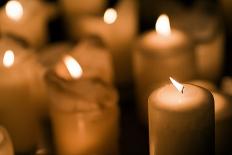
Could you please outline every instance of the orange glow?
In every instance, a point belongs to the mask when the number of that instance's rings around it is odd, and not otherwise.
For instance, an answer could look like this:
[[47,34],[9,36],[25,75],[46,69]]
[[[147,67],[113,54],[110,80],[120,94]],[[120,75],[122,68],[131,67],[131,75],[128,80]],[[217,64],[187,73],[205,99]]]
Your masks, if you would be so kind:
[[158,34],[165,36],[167,36],[171,34],[171,31],[169,19],[167,15],[163,14],[161,15],[160,15],[156,23],[156,30]]
[[172,83],[179,92],[183,93],[184,87],[184,86],[175,80],[171,77],[169,78]]
[[71,75],[71,77],[76,79],[81,77],[83,73],[83,71],[79,63],[72,57],[68,55],[64,57],[64,62],[70,75]]
[[3,60],[3,64],[6,68],[10,68],[14,63],[14,52],[10,50],[7,50],[4,55]]

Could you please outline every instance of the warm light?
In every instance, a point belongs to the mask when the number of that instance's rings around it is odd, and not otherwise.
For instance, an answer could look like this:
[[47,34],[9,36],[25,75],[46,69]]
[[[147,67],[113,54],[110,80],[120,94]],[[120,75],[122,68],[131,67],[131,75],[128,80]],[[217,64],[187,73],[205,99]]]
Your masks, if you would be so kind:
[[72,57],[67,55],[67,56],[64,57],[64,62],[69,72],[73,79],[74,78],[80,78],[82,76],[83,72],[81,67],[77,61]]
[[23,8],[19,1],[15,0],[11,0],[7,2],[5,9],[7,16],[13,20],[17,21],[21,19],[23,15]]
[[112,24],[116,21],[117,17],[117,11],[115,9],[111,8],[110,8],[106,10],[104,14],[104,22],[108,24]]
[[162,35],[167,36],[171,34],[171,31],[169,19],[167,15],[163,14],[161,15],[160,15],[156,23],[156,30],[158,34]]
[[175,80],[171,77],[168,79],[170,79],[172,83],[176,88],[179,92],[183,93],[184,87],[184,86]]
[[14,63],[14,55],[13,51],[9,50],[7,50],[4,55],[3,60],[3,65],[8,68],[10,68]]

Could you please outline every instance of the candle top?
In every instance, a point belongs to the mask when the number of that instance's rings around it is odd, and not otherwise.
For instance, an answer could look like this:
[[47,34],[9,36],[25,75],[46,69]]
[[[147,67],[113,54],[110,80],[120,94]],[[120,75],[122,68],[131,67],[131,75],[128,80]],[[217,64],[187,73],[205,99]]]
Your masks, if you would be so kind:
[[152,93],[152,94],[149,98],[149,102],[153,104],[151,105],[155,107],[158,109],[164,109],[168,111],[176,111],[180,112],[182,111],[198,109],[199,107],[203,107],[207,108],[210,106],[214,106],[213,104],[211,105],[209,104],[213,103],[213,97],[211,93],[205,89],[194,85],[188,84],[184,84],[183,94],[177,90],[174,85],[170,84],[159,89]]
[[139,49],[155,54],[162,56],[162,55],[165,56],[165,55],[169,56],[171,54],[169,53],[181,52],[185,52],[186,47],[188,49],[192,47],[192,45],[188,37],[183,33],[177,30],[173,29],[170,35],[166,35],[166,36],[158,34],[155,30],[148,32],[139,40],[138,45]]
[[52,72],[48,72],[45,77],[48,87],[50,91],[49,91],[54,104],[52,105],[60,110],[68,112],[99,112],[103,111],[108,108],[114,106],[117,102],[117,94],[115,90],[110,86],[98,79],[81,79],[68,81],[60,78]]
[[194,80],[189,83],[191,83],[198,86],[208,89],[209,91],[213,91],[217,90],[216,86],[212,83],[210,81],[202,80]]

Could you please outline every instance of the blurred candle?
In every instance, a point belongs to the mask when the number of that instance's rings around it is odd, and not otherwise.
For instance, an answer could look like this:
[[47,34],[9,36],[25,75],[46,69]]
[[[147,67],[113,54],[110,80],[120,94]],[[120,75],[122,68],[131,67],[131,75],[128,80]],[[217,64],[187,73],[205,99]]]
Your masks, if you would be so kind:
[[170,13],[173,17],[172,16],[173,22],[173,26],[186,32],[193,40],[196,44],[196,56],[198,76],[199,78],[212,81],[213,82],[217,82],[220,78],[222,74],[223,70],[224,60],[224,43],[225,37],[223,25],[223,22],[220,15],[217,10],[219,6],[214,6],[206,2],[200,1],[190,8],[176,7],[172,7]]
[[81,41],[68,53],[71,55],[79,62],[84,71],[83,75],[81,76],[86,77],[97,77],[106,82],[106,83],[113,84],[114,80],[113,60],[109,50],[101,41],[96,38],[97,39],[90,39],[92,38]]
[[197,86],[189,84],[183,85],[171,78],[172,84],[167,85],[158,89],[151,94],[148,101],[149,109],[149,126],[150,148],[150,155],[197,155],[214,155],[214,100],[212,94],[207,90]]
[[34,79],[38,79],[35,77],[34,70],[37,70],[35,63],[33,63],[33,57],[29,51],[16,42],[10,39],[4,38],[0,40],[0,60],[1,58],[0,69],[1,72],[0,79],[0,124],[4,125],[7,129],[11,135],[14,147],[16,152],[25,152],[32,151],[36,143],[37,136],[36,136],[38,124],[37,125],[36,107],[33,95],[32,87],[36,89],[38,94],[40,87],[32,84],[39,83]]
[[0,32],[3,34],[9,34],[14,35],[23,39],[31,45],[35,47],[40,47],[46,43],[47,39],[47,27],[48,21],[55,13],[54,8],[50,5],[48,5],[41,1],[35,0],[11,0],[6,3],[6,5],[0,11]]
[[14,152],[12,143],[9,135],[6,129],[2,127],[0,127],[0,155],[14,155]]
[[115,90],[99,80],[93,80],[81,78],[82,72],[79,65],[73,61],[74,59],[70,57],[66,57],[66,65],[70,75],[69,79],[63,78],[65,77],[58,72],[48,72],[46,76],[51,102],[51,116],[55,142],[56,150],[59,155],[67,154],[68,155],[74,154],[78,155],[91,154],[118,155],[118,121],[119,113],[117,105],[117,94]]
[[232,101],[231,97],[220,92],[214,87],[209,83],[211,82],[197,80],[190,82],[192,83],[199,86],[203,87],[211,91],[213,95],[215,104],[215,151],[216,155],[228,154],[232,153],[231,144],[232,146],[232,139],[231,141],[232,133],[232,123],[231,125],[232,119]]
[[188,38],[188,37],[181,32],[170,28],[169,18],[165,15],[161,15],[158,19],[156,25],[156,31],[158,32],[153,31],[149,32],[144,35],[139,39],[135,48],[134,55],[134,66],[136,91],[138,100],[138,110],[140,114],[142,121],[147,122],[147,99],[150,93],[155,89],[161,86],[166,83],[169,76],[172,75],[174,76],[182,81],[186,81],[192,79],[195,75],[195,58],[194,51],[192,43]]
[[138,11],[137,0],[122,0],[113,8],[106,9],[104,14],[100,17],[96,16],[83,16],[79,18],[76,18],[70,21],[71,22],[69,26],[70,33],[71,37],[76,38],[80,38],[88,36],[97,36],[101,38],[109,48],[112,55],[115,73],[115,80],[117,85],[120,86],[125,87],[132,83],[132,50],[133,42],[137,34],[137,29],[138,25],[137,23]]
[[232,77],[226,76],[228,77],[223,77],[222,80],[221,84],[221,88],[224,93],[229,95],[232,96]]

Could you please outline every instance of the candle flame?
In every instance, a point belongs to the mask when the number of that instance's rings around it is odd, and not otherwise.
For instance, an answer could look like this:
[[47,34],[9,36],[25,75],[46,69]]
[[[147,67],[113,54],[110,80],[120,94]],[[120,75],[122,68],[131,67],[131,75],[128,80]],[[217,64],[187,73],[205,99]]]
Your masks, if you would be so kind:
[[3,64],[6,68],[10,68],[14,63],[14,52],[10,50],[7,50],[4,55],[3,60]]
[[20,2],[16,0],[12,0],[8,1],[5,8],[6,14],[9,18],[15,21],[18,21],[22,18],[23,14],[23,8]]
[[64,62],[70,75],[71,75],[71,77],[76,79],[81,77],[83,73],[83,71],[79,63],[71,56],[68,55],[64,57]]
[[171,31],[169,19],[167,15],[166,14],[162,14],[162,16],[161,14],[157,20],[156,25],[156,30],[158,34],[165,36],[167,36],[171,34]]
[[110,8],[106,10],[104,14],[104,17],[103,18],[105,23],[110,24],[112,24],[116,21],[117,17],[117,11],[115,9],[111,8]]
[[169,77],[170,80],[175,87],[179,92],[183,93],[184,87],[184,86],[175,80],[171,77]]

